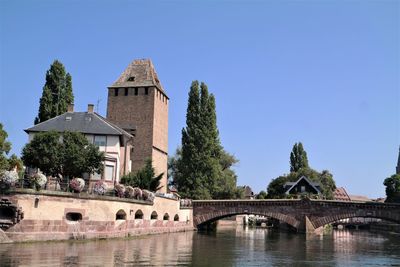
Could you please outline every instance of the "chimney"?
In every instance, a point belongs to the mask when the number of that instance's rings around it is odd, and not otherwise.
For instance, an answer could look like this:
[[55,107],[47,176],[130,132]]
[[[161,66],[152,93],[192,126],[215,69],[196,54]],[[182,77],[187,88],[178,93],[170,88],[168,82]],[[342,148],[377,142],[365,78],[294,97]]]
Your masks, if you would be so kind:
[[91,113],[95,112],[94,111],[94,105],[92,104],[88,104],[88,111],[86,112]]
[[74,104],[69,104],[67,108],[67,112],[72,113],[74,110]]

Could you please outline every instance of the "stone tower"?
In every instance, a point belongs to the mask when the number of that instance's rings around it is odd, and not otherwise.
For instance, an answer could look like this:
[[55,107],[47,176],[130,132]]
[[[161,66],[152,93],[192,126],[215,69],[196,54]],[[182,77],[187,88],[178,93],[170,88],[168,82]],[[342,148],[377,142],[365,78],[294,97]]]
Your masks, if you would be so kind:
[[147,59],[140,59],[132,62],[112,85],[108,87],[107,119],[124,129],[129,130],[135,129],[135,136],[131,153],[131,171],[137,171],[143,167],[146,159],[152,159],[156,174],[164,173],[161,184],[160,192],[167,192],[167,171],[168,149],[168,109],[169,99],[160,82],[151,60]]
[[399,146],[399,151],[398,160],[396,168],[396,174],[399,174],[400,176],[400,148]]

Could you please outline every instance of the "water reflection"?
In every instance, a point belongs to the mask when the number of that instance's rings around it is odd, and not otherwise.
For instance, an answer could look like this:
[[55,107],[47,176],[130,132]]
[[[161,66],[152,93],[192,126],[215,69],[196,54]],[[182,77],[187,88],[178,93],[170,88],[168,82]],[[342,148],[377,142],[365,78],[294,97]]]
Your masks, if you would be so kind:
[[204,233],[190,232],[148,236],[124,239],[78,242],[58,242],[42,243],[8,244],[0,245],[0,266],[136,266],[140,265],[155,266],[278,266],[284,265],[291,266],[381,266],[400,265],[400,238],[396,236],[375,234],[364,231],[335,231],[330,235],[321,236],[311,235],[302,235],[278,232],[259,228],[254,229],[239,227],[219,227],[217,231]]

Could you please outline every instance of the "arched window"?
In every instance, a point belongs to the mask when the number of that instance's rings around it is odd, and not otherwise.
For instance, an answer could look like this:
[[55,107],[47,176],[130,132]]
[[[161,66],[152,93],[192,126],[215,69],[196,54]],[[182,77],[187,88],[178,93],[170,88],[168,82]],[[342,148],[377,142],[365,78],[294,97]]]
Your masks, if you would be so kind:
[[116,214],[116,220],[126,220],[126,214],[124,210],[120,209]]
[[169,221],[169,217],[168,213],[165,213],[163,217],[164,222],[165,221]]
[[140,209],[136,211],[135,215],[135,219],[143,219],[143,213]]
[[177,213],[174,217],[174,221],[179,221],[179,217]]
[[151,219],[152,220],[156,220],[158,217],[158,215],[154,210],[151,214],[150,220]]

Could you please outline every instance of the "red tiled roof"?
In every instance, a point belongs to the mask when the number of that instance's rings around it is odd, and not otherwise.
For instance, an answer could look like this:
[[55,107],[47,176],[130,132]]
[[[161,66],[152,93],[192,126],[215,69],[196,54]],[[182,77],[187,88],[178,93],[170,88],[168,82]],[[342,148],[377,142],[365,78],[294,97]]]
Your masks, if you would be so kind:
[[336,189],[333,194],[334,194],[334,200],[345,201],[351,201],[351,200],[345,189],[342,187],[338,187],[340,188],[336,188]]

